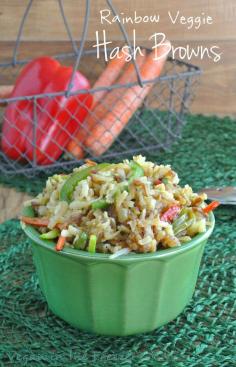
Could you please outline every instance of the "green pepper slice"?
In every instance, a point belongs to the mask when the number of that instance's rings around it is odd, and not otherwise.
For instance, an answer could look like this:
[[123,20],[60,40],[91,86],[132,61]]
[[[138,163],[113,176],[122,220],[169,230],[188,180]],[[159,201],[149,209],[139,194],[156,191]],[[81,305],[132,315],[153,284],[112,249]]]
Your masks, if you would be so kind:
[[87,167],[86,168],[71,175],[65,182],[61,189],[60,194],[60,200],[70,202],[72,194],[77,184],[81,181],[87,178],[91,172],[91,171],[98,170],[98,171],[102,170],[111,166],[111,164],[107,163],[102,163],[95,166]]
[[97,239],[96,235],[91,235],[89,241],[88,248],[88,252],[93,253],[97,252],[96,251],[96,247]]

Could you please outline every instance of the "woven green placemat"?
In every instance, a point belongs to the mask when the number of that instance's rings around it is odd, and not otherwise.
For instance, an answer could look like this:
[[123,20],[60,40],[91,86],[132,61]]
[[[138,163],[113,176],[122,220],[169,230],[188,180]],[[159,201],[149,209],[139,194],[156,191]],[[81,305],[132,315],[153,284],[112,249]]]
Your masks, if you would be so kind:
[[[0,287],[0,362],[2,366],[108,366],[174,366],[194,366],[198,367],[213,366],[236,366],[235,351],[235,289],[234,285],[235,275],[236,226],[236,207],[220,207],[216,213],[216,228],[206,248],[195,293],[192,301],[177,319],[151,333],[128,337],[103,337],[85,333],[71,327],[50,312],[40,290],[32,261],[31,248],[15,219],[0,225],[0,272],[1,276]],[[183,182],[188,182],[196,189],[206,185],[231,184],[236,182],[236,123],[227,118],[221,119],[198,116],[190,116],[181,141],[174,146],[171,153],[161,153],[153,157],[157,162],[171,163],[178,172]],[[37,182],[21,181],[20,189],[33,193],[38,192],[43,186],[45,178],[40,178]]]

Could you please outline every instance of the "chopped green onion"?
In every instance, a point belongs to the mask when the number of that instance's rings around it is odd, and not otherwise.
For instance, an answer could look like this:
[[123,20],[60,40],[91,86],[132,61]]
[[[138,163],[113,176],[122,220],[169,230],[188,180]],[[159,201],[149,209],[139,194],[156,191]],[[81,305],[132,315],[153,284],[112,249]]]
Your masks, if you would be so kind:
[[104,209],[108,207],[109,205],[110,204],[105,201],[107,200],[102,199],[98,199],[100,200],[97,200],[93,202],[92,202],[91,206],[93,210],[100,209]]
[[190,219],[186,221],[174,229],[174,234],[177,235],[182,232],[186,230],[188,228],[194,223],[194,219]]
[[78,239],[74,242],[74,248],[79,249],[84,249],[87,243],[88,237],[87,233],[85,232],[81,232]]
[[97,252],[96,251],[96,247],[97,239],[96,235],[91,235],[89,241],[88,248],[88,252],[93,253]]
[[54,229],[46,233],[41,234],[40,237],[42,239],[47,240],[54,239],[58,237],[59,237],[60,233],[61,232],[57,229]]
[[133,161],[132,160],[129,164],[131,169],[131,173],[128,180],[128,183],[131,184],[134,179],[135,181],[135,179],[143,176],[144,175],[144,171],[142,167],[137,163]]
[[161,179],[162,183],[166,184],[170,183],[169,182],[168,178],[165,177]]
[[183,208],[181,211],[181,215],[183,214],[187,214],[188,218],[191,219],[195,219],[195,217],[196,217],[194,212],[192,208]]
[[187,214],[183,214],[181,215],[175,219],[172,225],[173,225],[173,228],[174,230],[184,223],[188,218]]

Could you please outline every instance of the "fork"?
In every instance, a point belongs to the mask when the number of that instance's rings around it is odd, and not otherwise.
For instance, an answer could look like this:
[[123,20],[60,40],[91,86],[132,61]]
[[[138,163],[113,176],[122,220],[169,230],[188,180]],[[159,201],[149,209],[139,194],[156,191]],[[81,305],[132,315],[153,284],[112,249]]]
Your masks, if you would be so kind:
[[200,192],[202,193],[206,193],[208,197],[208,199],[213,200],[219,201],[221,204],[226,205],[236,205],[236,187],[232,186],[228,186],[226,187],[217,187],[201,189]]

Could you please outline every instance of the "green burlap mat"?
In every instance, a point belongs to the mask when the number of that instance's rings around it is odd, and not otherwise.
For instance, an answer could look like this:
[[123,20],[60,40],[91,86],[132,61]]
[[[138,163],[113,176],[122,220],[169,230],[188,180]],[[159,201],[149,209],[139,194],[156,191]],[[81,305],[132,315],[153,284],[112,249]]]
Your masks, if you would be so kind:
[[[177,319],[151,333],[128,337],[102,337],[82,332],[69,326],[50,312],[40,291],[32,260],[30,246],[16,220],[6,222],[0,226],[1,249],[0,268],[1,279],[0,284],[0,358],[2,366],[135,366],[194,366],[198,367],[213,366],[236,366],[235,351],[235,318],[233,314],[235,310],[235,289],[234,285],[235,275],[234,269],[236,242],[236,207],[221,207],[216,212],[216,228],[206,248],[195,293],[192,301]],[[182,140],[174,146],[171,153],[162,153],[148,157],[159,162],[171,163],[182,179],[182,183],[188,182],[196,189],[208,185],[226,185],[236,183],[236,122],[227,118],[221,119],[198,116],[189,116]],[[21,178],[20,182],[13,181],[19,189],[32,193],[38,192],[43,186],[45,178],[29,181]],[[11,185],[13,180],[1,178],[2,182]]]
[[[183,184],[188,183],[192,185],[195,190],[203,186],[209,186],[218,184],[225,185],[236,183],[235,161],[236,157],[236,122],[227,117],[226,118],[208,117],[200,115],[187,115],[188,121],[184,128],[182,139],[172,146],[171,152],[151,153],[146,155],[149,159],[166,164],[171,164],[173,168],[177,171]],[[41,191],[45,184],[46,176],[42,175],[34,179],[30,179],[23,176],[9,176],[0,175],[0,183],[15,188],[20,191],[26,192],[30,194],[36,194]],[[150,115],[148,115],[146,120],[150,120]]]

